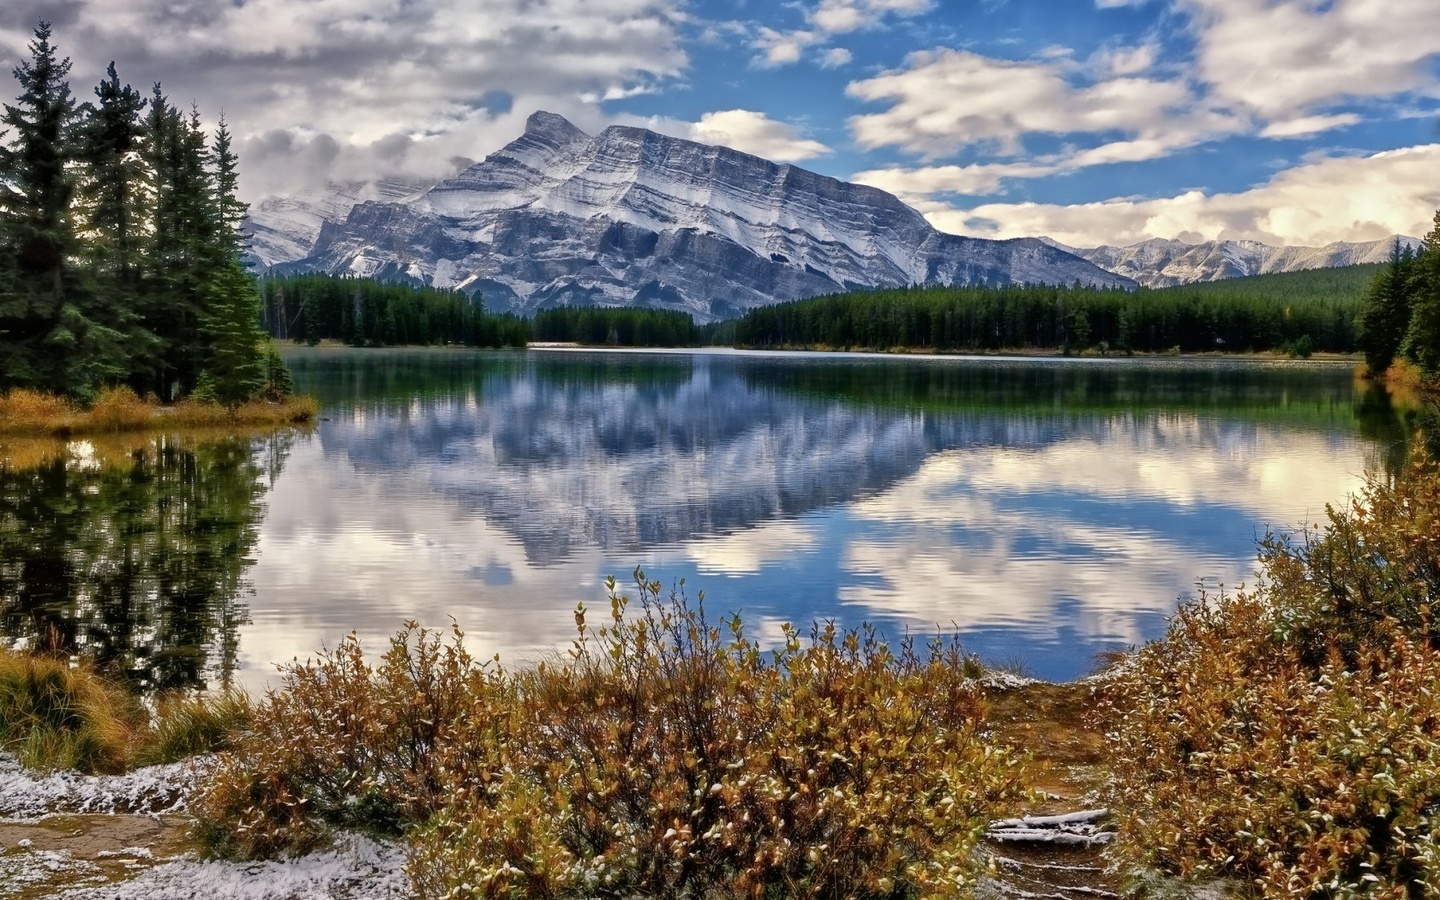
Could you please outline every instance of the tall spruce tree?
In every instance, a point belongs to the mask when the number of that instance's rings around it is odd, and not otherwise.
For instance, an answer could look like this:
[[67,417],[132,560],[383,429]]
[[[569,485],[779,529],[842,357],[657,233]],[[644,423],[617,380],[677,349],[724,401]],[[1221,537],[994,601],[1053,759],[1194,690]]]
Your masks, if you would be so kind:
[[0,387],[30,386],[85,396],[128,373],[123,327],[124,310],[108,307],[70,268],[78,247],[72,216],[76,182],[70,166],[78,156],[77,134],[78,108],[68,86],[69,59],[61,59],[51,41],[51,23],[41,21],[35,29],[29,59],[12,70],[23,91],[14,104],[5,104],[2,120],[11,141],[0,147],[0,242],[5,245],[4,256],[13,267],[8,293],[0,303],[0,332],[4,332],[0,360]]
[[[246,206],[238,198],[238,167],[228,127],[222,114],[209,156],[213,166],[213,187],[206,230],[214,259],[207,260],[206,284],[205,311],[201,322],[207,353],[204,373],[218,399],[230,406],[252,398],[267,385],[267,368],[262,346],[267,338],[261,326],[262,301],[253,277],[244,271],[239,259],[244,244],[240,229]],[[198,118],[192,122],[198,130]]]
[[1369,371],[1377,376],[1383,375],[1399,354],[1408,331],[1411,315],[1411,280],[1412,258],[1408,248],[1402,248],[1398,237],[1392,246],[1388,263],[1369,286],[1361,316],[1361,344]]
[[1404,353],[1429,377],[1440,375],[1440,210],[1436,211],[1433,230],[1425,236],[1423,249],[1416,260],[1409,328],[1405,338]]

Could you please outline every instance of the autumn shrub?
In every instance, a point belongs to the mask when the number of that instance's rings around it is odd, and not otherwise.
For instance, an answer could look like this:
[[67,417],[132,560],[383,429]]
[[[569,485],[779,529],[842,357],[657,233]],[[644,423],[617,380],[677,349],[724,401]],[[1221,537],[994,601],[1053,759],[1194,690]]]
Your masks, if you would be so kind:
[[111,773],[125,770],[143,727],[144,715],[138,704],[117,685],[104,679],[89,666],[50,656],[0,651],[0,748],[14,753],[25,767],[42,771],[70,769],[90,773]]
[[374,668],[352,638],[318,660],[295,665],[253,713],[250,727],[194,805],[203,839],[218,854],[249,856],[303,851],[337,825],[406,835],[410,846],[409,874],[419,897],[900,897],[961,895],[975,873],[976,846],[997,805],[1020,795],[1020,763],[986,738],[976,665],[950,640],[888,645],[871,630],[843,631],[821,624],[806,636],[787,628],[782,648],[768,652],[746,637],[737,617],[716,623],[681,594],[662,599],[660,586],[637,573],[638,602],[632,605],[611,586],[610,617],[597,628],[578,610],[576,641],[568,654],[516,673],[470,659],[460,644],[408,626]]
[[47,430],[57,424],[63,426],[75,416],[76,408],[69,400],[52,394],[26,389],[16,388],[0,395],[0,431],[25,432]]
[[1225,876],[1252,882],[1265,897],[1423,897],[1440,895],[1440,867],[1434,819],[1440,809],[1440,649],[1431,622],[1440,581],[1440,470],[1419,448],[1407,474],[1391,485],[1372,481],[1347,507],[1329,509],[1327,529],[1295,539],[1271,537],[1262,544],[1262,577],[1254,591],[1206,599],[1180,611],[1164,638],[1119,665],[1102,698],[1113,749],[1114,805],[1121,810],[1119,851],[1132,863],[1187,877]]
[[985,740],[974,665],[953,642],[903,643],[894,651],[870,629],[842,632],[831,625],[817,626],[806,639],[787,626],[783,648],[770,653],[746,638],[736,617],[715,624],[680,594],[662,601],[659,586],[637,573],[638,615],[612,589],[609,623],[591,633],[582,609],[570,657],[516,676],[517,709],[501,769],[454,782],[442,812],[413,836],[410,871],[420,897],[485,898],[627,896],[870,897],[951,896],[962,894],[974,872],[976,846],[997,804],[1019,795],[1019,763]]
[[[492,696],[503,694],[503,673],[495,666],[477,664],[464,649],[457,630],[450,642],[411,623],[396,637],[377,665],[370,665],[353,634],[314,660],[290,666],[280,689],[271,692],[250,711],[250,726],[222,756],[221,766],[192,805],[198,818],[197,834],[213,854],[229,857],[258,857],[303,852],[321,842],[333,826],[354,828],[385,835],[398,835],[407,823],[426,820],[440,809],[441,758],[455,766],[466,754],[456,749],[456,731],[470,715],[484,715]],[[473,749],[483,759],[491,748],[484,744]]]
[[143,400],[127,387],[114,387],[101,391],[88,411],[85,423],[88,429],[98,431],[120,431],[144,427],[150,424],[154,411],[154,405]]

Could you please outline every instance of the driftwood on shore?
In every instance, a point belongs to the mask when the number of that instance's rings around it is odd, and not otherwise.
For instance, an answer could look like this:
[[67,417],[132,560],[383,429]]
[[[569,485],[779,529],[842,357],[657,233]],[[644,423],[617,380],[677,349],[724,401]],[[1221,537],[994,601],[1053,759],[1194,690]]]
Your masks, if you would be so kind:
[[1099,822],[1109,815],[1109,810],[1103,808],[1050,816],[1025,816],[1021,818],[1003,819],[992,822],[987,831],[987,838],[999,842],[1028,842],[1083,846],[1096,846],[1108,843],[1112,837],[1112,832],[1102,831]]

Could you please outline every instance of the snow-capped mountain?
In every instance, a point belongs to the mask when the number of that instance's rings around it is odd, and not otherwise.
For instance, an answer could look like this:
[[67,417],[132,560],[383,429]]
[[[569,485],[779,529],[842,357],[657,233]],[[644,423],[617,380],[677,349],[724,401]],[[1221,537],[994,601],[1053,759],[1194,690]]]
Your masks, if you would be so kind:
[[354,205],[371,200],[399,202],[414,198],[433,185],[433,181],[419,182],[397,179],[380,179],[375,181],[331,182],[290,197],[270,197],[253,206],[244,223],[250,239],[250,254],[253,264],[261,268],[306,257],[312,251],[324,221],[344,221]]
[[481,292],[489,309],[525,312],[554,305],[636,305],[683,310],[704,321],[735,315],[756,306],[859,287],[952,284],[1052,283],[1132,286],[1132,282],[1036,239],[993,241],[944,234],[891,194],[724,148],[678,139],[639,128],[614,126],[592,137],[558,115],[537,111],[519,139],[462,172],[415,195],[363,196],[354,191],[319,203],[315,198],[259,204],[250,215],[258,258],[283,270],[346,273]]
[[1154,239],[1123,247],[1072,248],[1047,239],[1048,243],[1088,260],[1106,270],[1129,278],[1147,287],[1155,288],[1236,277],[1383,262],[1387,260],[1396,238],[1415,248],[1421,241],[1412,237],[1393,236],[1382,240],[1367,242],[1337,242],[1321,247],[1278,247],[1254,241],[1214,241],[1192,244],[1174,240]]

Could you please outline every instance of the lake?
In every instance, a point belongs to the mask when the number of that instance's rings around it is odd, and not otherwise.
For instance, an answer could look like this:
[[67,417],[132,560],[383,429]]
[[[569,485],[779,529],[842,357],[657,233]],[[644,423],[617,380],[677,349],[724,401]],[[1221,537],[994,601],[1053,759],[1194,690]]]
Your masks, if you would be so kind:
[[72,443],[64,455],[33,465],[12,458],[0,471],[0,622],[13,643],[87,648],[151,684],[274,684],[275,664],[331,646],[352,629],[377,653],[405,620],[464,629],[472,651],[521,664],[565,648],[573,635],[576,603],[606,613],[604,577],[627,581],[635,567],[722,612],[739,611],[753,637],[775,641],[784,622],[874,623],[888,637],[958,630],[968,651],[1039,677],[1070,680],[1092,670],[1098,653],[1157,637],[1180,598],[1253,582],[1258,537],[1323,521],[1325,504],[1344,500],[1368,471],[1393,471],[1403,453],[1405,425],[1381,394],[1355,386],[1349,364],[1161,359],[1031,359],[685,352],[353,350],[286,350],[298,387],[325,404],[314,433],[216,442],[170,436],[110,449],[101,441]]

